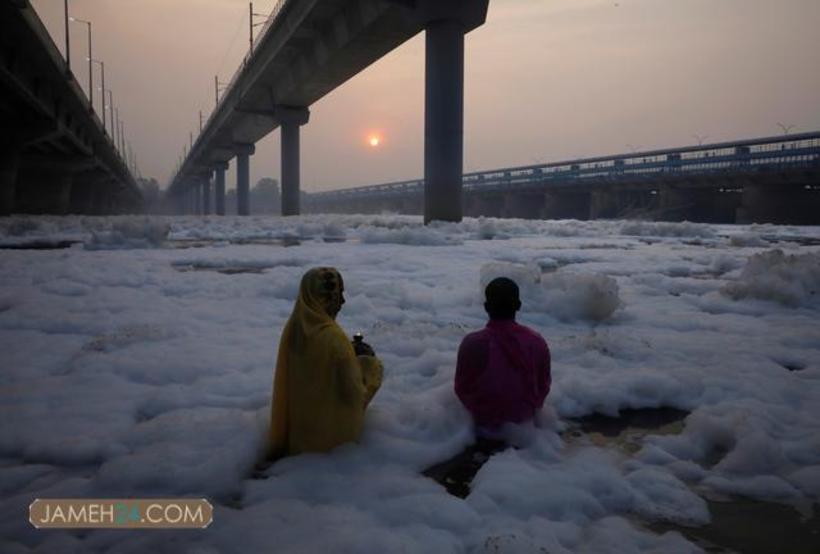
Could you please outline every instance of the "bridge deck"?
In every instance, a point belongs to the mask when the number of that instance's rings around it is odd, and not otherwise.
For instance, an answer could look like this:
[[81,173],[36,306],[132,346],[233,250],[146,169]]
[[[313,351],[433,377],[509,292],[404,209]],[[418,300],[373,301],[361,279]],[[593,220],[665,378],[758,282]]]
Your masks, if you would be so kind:
[[183,186],[186,178],[210,171],[215,162],[227,162],[235,156],[236,145],[253,144],[280,126],[280,121],[275,110],[276,105],[308,107],[340,85],[422,30],[422,24],[411,17],[408,9],[399,3],[379,0],[281,0],[274,9],[252,50],[246,57],[171,183],[170,192]]
[[141,196],[134,179],[96,114],[90,109],[88,99],[75,79],[68,71],[62,55],[32,7],[27,0],[0,2],[0,120],[3,131],[2,148],[18,151],[21,158],[21,165],[52,169],[57,172],[97,174],[94,179],[107,181],[109,187],[126,193],[135,204]]

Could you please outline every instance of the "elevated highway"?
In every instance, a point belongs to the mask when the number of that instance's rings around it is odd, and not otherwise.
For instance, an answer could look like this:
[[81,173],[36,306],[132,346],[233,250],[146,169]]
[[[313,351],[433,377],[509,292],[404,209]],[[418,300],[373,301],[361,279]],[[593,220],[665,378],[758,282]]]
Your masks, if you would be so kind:
[[300,213],[300,126],[308,123],[310,105],[421,31],[426,30],[425,149],[425,177],[428,188],[425,218],[460,220],[463,137],[463,80],[464,34],[484,23],[489,0],[280,0],[170,183],[167,193],[180,212],[211,213],[211,196],[215,198],[215,213],[224,213],[224,176],[230,160],[236,157],[238,209],[240,215],[249,214],[249,161],[258,140],[281,127],[282,214],[291,215]]
[[0,215],[14,212],[37,213],[111,213],[139,210],[142,197],[135,180],[98,117],[90,107],[87,98],[28,0],[3,0],[0,4],[0,152]]

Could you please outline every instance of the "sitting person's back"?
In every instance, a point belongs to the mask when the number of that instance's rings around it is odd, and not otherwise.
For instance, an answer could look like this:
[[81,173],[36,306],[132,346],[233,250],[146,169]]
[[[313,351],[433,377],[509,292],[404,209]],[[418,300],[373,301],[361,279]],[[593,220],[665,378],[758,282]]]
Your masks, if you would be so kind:
[[459,349],[455,381],[455,391],[460,400],[472,414],[478,435],[493,438],[504,423],[522,423],[532,419],[537,411],[541,408],[550,388],[550,353],[546,341],[536,331],[515,322],[515,313],[521,308],[518,287],[511,279],[501,277],[489,283],[485,291],[486,298],[485,307],[490,318],[485,328],[464,337]]

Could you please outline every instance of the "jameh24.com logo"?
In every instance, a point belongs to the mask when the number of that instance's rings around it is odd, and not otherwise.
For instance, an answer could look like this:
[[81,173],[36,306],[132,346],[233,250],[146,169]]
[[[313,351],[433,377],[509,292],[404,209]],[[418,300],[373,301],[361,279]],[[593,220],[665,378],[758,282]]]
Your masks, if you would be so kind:
[[204,529],[212,522],[213,508],[206,499],[181,498],[176,499],[37,499],[29,506],[29,519],[32,525],[38,529],[53,528],[197,528]]

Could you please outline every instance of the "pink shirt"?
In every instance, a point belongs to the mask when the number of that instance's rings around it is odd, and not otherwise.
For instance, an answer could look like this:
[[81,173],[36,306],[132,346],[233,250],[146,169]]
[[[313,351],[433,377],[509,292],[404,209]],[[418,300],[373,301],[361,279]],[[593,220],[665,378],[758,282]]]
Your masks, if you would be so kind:
[[477,427],[491,429],[507,422],[521,423],[532,418],[542,406],[551,386],[550,363],[550,353],[546,341],[535,331],[512,320],[490,320],[484,329],[470,334],[463,339],[459,349],[455,380],[455,393],[471,413]]

